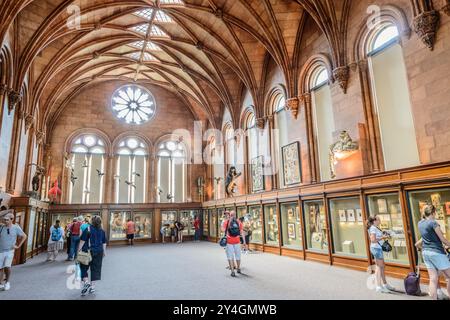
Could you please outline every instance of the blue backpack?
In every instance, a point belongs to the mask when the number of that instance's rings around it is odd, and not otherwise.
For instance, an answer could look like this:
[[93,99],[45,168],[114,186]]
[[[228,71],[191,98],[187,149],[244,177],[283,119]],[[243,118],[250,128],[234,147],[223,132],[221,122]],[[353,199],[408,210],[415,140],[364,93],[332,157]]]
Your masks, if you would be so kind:
[[55,242],[56,242],[60,240],[62,236],[60,229],[61,228],[55,228],[54,226],[51,236],[51,240]]

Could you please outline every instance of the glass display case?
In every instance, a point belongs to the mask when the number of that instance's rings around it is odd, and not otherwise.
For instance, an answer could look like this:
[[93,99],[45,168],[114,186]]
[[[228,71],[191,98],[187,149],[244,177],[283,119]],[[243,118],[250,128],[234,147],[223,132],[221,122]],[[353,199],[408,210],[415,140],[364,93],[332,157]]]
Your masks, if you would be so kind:
[[61,226],[64,230],[66,233],[68,225],[73,222],[73,220],[76,216],[76,214],[69,214],[63,213],[61,214],[53,214],[51,217],[51,221],[52,225],[55,225],[56,221],[59,220]]
[[386,262],[392,262],[402,264],[409,264],[409,261],[406,236],[403,221],[402,212],[398,193],[391,193],[393,194],[388,194],[369,196],[368,200],[369,216],[378,216],[381,221],[380,229],[387,232],[391,238],[389,241],[394,249],[389,253],[385,253],[385,258]]
[[279,246],[279,229],[278,220],[277,209],[276,205],[265,205],[264,207],[265,221],[265,236],[266,244],[270,245]]
[[294,202],[295,203],[284,203],[280,204],[281,216],[282,243],[282,247],[293,249],[302,249],[302,230],[300,213],[300,209],[298,203]]
[[363,214],[361,209],[359,196],[354,198],[333,199],[329,201],[330,207],[330,212],[332,228],[332,235],[334,247],[334,253],[342,255],[358,257],[359,258],[367,258],[366,235],[366,229],[364,226]]
[[222,228],[222,224],[225,219],[225,209],[222,208],[217,210],[218,214],[218,224],[217,228],[219,237],[221,237],[223,234]]
[[180,212],[180,221],[184,226],[183,234],[191,236],[195,235],[195,229],[194,224],[195,218],[199,212],[195,211],[191,210],[192,211],[184,211]]
[[165,225],[170,225],[174,223],[176,221],[177,217],[177,211],[162,211],[161,214],[161,227]]
[[135,236],[136,239],[150,239],[152,238],[152,234],[153,214],[151,213],[134,213],[134,219],[136,231]]
[[131,213],[129,212],[111,212],[110,214],[109,227],[109,233],[110,233],[109,237],[110,241],[122,240],[126,240],[126,224],[129,218],[130,220],[131,218]]
[[35,208],[31,208],[30,211],[30,215],[28,227],[27,248],[26,252],[27,254],[32,252],[34,248],[35,229],[36,219],[36,210]]
[[217,212],[215,209],[211,209],[210,212],[210,236],[216,238],[218,237],[217,228],[217,223],[218,225],[217,218]]
[[315,201],[304,201],[304,209],[306,237],[307,250],[316,251],[324,253],[328,253],[329,243],[327,232],[327,226],[325,209],[323,200],[319,200]]
[[209,210],[203,210],[203,218],[202,222],[203,232],[203,236],[209,236]]
[[250,239],[250,243],[261,244],[263,243],[262,228],[262,217],[261,206],[251,206],[249,210],[249,218],[251,225],[251,229],[252,233]]
[[[436,207],[436,220],[440,226],[443,234],[447,239],[450,239],[450,188],[443,188],[441,189],[437,189],[414,191],[408,193],[410,210],[413,225],[414,235],[414,243],[420,240],[421,236],[418,230],[418,224],[423,215],[423,208],[430,203]],[[419,256],[420,264],[423,265],[423,260],[420,253]]]
[[247,214],[247,207],[240,207],[238,208],[237,209],[237,217],[240,218],[245,217]]
[[179,221],[183,224],[184,228],[182,232],[185,236],[189,235],[189,233],[192,227],[193,223],[193,219],[191,215],[190,211],[181,211],[180,214],[180,219]]

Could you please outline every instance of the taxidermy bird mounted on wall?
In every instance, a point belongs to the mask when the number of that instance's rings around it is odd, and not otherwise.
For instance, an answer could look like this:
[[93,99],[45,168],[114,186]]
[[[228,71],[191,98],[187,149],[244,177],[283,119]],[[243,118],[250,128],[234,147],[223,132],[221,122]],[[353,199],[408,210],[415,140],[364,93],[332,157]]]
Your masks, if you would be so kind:
[[222,179],[222,177],[216,177],[214,178],[216,182],[216,184],[219,184]]
[[171,200],[174,199],[174,196],[170,194],[167,195],[167,200]]
[[134,172],[131,174],[137,177],[141,177],[140,173]]
[[83,168],[88,168],[89,166],[87,162],[87,160],[84,160],[82,167]]
[[75,176],[74,171],[74,170],[72,167],[71,170],[70,180],[73,186],[74,186],[77,179],[79,179]]
[[125,182],[128,186],[132,186],[131,187],[136,189],[136,185],[132,182],[126,181]]
[[98,169],[96,169],[99,179],[100,178],[106,175],[105,174],[105,173],[102,172]]
[[164,193],[164,190],[159,187],[156,187],[156,190],[159,196],[162,196],[160,195]]

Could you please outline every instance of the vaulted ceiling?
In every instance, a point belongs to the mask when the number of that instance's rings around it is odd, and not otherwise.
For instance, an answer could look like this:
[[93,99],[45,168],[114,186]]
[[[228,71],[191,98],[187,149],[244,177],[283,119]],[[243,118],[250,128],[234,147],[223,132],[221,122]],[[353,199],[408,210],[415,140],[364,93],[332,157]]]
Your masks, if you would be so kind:
[[328,39],[333,62],[335,68],[346,65],[345,55],[341,54],[345,46],[346,21],[351,0],[320,1],[294,0],[85,0],[78,1],[60,0],[1,0],[0,18],[4,18],[0,38],[3,43],[8,25],[16,16],[19,28],[24,29],[20,34],[20,44],[15,46],[18,53],[17,68],[14,78],[14,86],[17,91],[21,90],[28,75],[32,74],[28,88],[30,112],[35,113],[35,108],[39,109],[39,123],[41,127],[51,126],[70,100],[86,87],[103,81],[118,80],[129,82],[147,83],[163,87],[179,95],[197,119],[207,121],[214,127],[218,126],[224,108],[228,108],[233,118],[238,119],[243,89],[248,89],[256,106],[261,106],[264,100],[263,88],[265,72],[268,62],[271,58],[285,74],[288,95],[296,95],[296,74],[298,67],[298,46],[307,15],[315,20]]

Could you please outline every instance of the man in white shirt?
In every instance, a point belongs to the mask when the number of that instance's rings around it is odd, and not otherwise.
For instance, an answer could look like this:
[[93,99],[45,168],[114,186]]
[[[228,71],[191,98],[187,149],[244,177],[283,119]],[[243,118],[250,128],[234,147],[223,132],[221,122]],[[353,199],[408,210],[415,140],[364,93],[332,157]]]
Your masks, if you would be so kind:
[[[13,224],[14,214],[9,213],[2,217],[3,223],[0,227],[0,290],[4,290],[6,291],[10,289],[10,283],[9,281],[11,273],[11,268],[14,257],[15,251],[19,249],[27,239],[26,235],[18,224]],[[5,284],[1,284],[5,273],[6,279]]]

